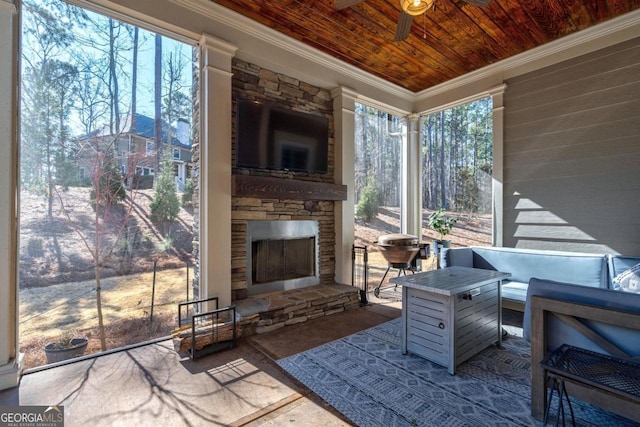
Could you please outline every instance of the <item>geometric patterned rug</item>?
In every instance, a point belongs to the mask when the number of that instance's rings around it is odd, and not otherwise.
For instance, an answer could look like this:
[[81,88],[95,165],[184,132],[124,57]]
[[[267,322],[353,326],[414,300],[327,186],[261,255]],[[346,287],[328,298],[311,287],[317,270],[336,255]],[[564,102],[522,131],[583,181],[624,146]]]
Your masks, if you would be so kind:
[[[457,367],[455,376],[450,375],[444,367],[412,354],[403,355],[400,348],[400,318],[391,321],[278,361],[279,365],[358,426],[432,426],[436,427],[481,426],[542,426],[541,422],[530,417],[530,360],[529,345],[521,336],[521,329],[505,325],[508,334],[501,348],[493,345]],[[577,425],[593,427],[610,426],[637,426],[637,424],[595,407],[572,399]],[[568,413],[567,422],[570,426],[570,418]]]

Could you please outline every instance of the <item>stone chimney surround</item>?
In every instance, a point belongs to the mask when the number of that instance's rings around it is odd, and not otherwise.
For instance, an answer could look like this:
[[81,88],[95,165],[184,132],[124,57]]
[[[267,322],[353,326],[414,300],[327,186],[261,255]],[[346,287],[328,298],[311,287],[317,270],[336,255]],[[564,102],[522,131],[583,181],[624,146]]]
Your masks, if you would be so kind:
[[[237,301],[247,298],[247,221],[283,220],[316,221],[318,225],[318,267],[319,283],[324,285],[335,284],[335,230],[334,201],[346,198],[346,187],[334,183],[334,132],[333,105],[330,91],[306,83],[282,74],[267,70],[235,58],[233,62],[233,98],[234,112],[237,99],[271,103],[295,111],[326,116],[329,120],[328,172],[322,174],[242,168],[236,167],[235,150],[231,153],[233,157],[232,236],[232,300]],[[236,126],[234,113],[232,123],[234,147]]]

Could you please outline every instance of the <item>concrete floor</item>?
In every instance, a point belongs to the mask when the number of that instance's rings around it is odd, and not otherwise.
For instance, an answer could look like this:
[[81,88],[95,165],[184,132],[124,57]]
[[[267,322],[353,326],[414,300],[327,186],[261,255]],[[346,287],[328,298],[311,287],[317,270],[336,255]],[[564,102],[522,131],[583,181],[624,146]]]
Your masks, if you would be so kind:
[[175,352],[169,340],[24,375],[18,387],[0,392],[0,405],[64,405],[65,426],[261,426],[265,425],[326,426],[347,426],[352,425],[327,404],[279,368],[274,361],[379,324],[400,316],[401,304],[398,298],[379,299],[370,294],[371,305],[301,323],[260,335],[240,339],[236,347],[192,362],[189,358]]

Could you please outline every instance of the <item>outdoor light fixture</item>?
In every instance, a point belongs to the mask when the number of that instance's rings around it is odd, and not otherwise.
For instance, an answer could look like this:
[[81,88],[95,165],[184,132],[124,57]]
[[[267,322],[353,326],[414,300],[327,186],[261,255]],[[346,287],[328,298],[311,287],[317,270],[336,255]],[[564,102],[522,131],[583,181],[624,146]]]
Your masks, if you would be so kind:
[[422,14],[428,10],[433,4],[433,0],[400,0],[400,4],[403,11],[409,15],[416,16]]

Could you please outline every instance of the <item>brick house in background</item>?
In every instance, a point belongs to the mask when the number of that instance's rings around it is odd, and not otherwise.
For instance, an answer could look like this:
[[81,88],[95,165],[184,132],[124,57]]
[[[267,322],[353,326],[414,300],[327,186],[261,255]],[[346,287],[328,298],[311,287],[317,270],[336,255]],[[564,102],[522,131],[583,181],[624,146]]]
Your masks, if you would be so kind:
[[[155,119],[141,114],[136,114],[134,122],[129,115],[123,124],[121,132],[114,134],[105,126],[89,134],[76,139],[78,146],[78,153],[76,157],[79,168],[79,177],[81,182],[85,182],[89,179],[96,160],[96,145],[101,151],[113,147],[113,154],[121,171],[124,176],[149,177],[135,179],[140,188],[152,188],[156,169]],[[190,176],[190,167],[192,160],[190,129],[189,122],[184,119],[178,119],[170,129],[167,123],[163,121],[161,140],[163,144],[163,153],[169,152],[173,161],[176,189],[180,192],[184,191],[186,181]]]

